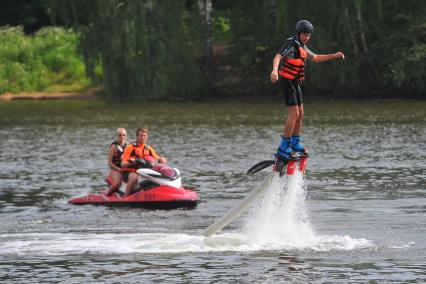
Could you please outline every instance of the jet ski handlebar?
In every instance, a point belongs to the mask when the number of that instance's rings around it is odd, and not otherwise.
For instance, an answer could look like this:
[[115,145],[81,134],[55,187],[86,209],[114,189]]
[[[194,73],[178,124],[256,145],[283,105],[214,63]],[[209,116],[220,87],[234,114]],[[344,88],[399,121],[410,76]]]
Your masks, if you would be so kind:
[[134,167],[138,169],[142,168],[146,168],[151,169],[156,165],[158,164],[157,161],[153,160],[150,160],[142,158],[136,158],[135,161]]

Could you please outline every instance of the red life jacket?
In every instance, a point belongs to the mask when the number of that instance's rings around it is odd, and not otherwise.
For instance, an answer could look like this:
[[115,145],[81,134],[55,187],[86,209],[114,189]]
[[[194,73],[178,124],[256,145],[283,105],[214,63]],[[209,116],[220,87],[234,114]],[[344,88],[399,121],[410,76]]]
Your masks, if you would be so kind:
[[307,53],[305,49],[301,46],[293,41],[293,45],[295,50],[295,58],[292,59],[284,57],[283,62],[283,63],[279,72],[279,74],[286,78],[290,80],[296,80],[303,81],[305,77],[304,72],[304,67],[307,57]]

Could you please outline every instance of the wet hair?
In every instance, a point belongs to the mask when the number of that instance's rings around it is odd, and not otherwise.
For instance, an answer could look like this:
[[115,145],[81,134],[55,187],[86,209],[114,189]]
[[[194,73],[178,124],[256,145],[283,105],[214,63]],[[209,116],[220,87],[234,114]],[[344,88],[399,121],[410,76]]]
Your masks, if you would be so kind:
[[148,128],[145,128],[139,127],[136,132],[136,138],[138,136],[140,132],[145,133],[143,132],[148,133]]

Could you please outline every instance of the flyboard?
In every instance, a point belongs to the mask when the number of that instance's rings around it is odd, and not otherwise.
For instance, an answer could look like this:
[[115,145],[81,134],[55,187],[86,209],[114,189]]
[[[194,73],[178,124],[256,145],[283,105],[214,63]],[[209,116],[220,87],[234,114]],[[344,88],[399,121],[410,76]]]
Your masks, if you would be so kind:
[[307,164],[307,160],[309,156],[307,152],[303,152],[295,155],[288,159],[284,159],[280,157],[276,157],[275,160],[267,160],[259,162],[248,170],[246,174],[253,174],[262,170],[272,165],[273,167],[273,173],[269,174],[262,182],[262,183],[240,202],[240,204],[234,208],[203,231],[201,235],[208,237],[216,233],[225,227],[230,223],[241,215],[241,214],[255,203],[257,199],[263,195],[269,187],[273,180],[286,174],[290,176],[294,174],[296,170],[303,172],[305,171]]

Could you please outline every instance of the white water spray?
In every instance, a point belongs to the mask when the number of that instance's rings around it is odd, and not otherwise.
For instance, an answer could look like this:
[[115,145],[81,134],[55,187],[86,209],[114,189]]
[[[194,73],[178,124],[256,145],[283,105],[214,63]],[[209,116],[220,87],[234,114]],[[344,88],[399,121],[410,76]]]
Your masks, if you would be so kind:
[[306,185],[303,177],[303,173],[296,171],[293,175],[280,177],[276,174],[266,194],[263,199],[252,211],[247,220],[246,229],[246,235],[249,241],[258,244],[285,244],[292,247],[306,247],[315,243],[315,239],[314,232],[308,220],[305,203],[306,189]]
[[[233,209],[202,232],[202,236],[207,237],[204,244],[215,249],[227,247],[235,245],[237,250],[256,250],[309,249],[322,251],[335,250],[352,250],[356,249],[374,247],[374,243],[364,238],[354,239],[347,235],[342,236],[334,235],[322,235],[316,236],[309,222],[305,202],[307,189],[302,172],[296,170],[293,175],[286,175],[280,178],[278,173],[274,173],[266,177],[263,182]],[[244,232],[240,234],[215,234],[237,218],[259,198],[264,195],[262,200],[258,202],[246,219]]]

